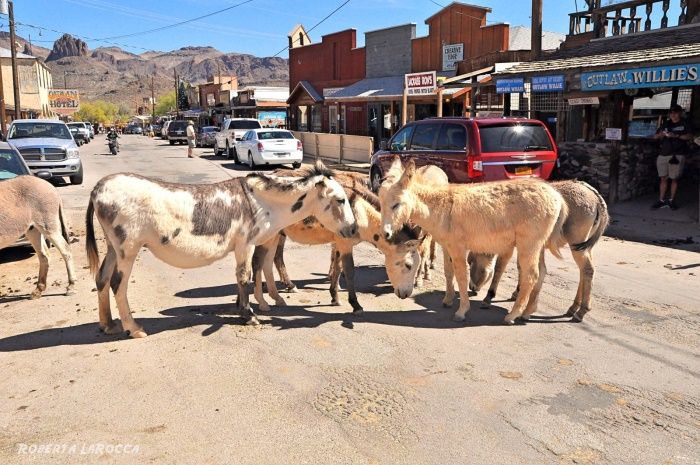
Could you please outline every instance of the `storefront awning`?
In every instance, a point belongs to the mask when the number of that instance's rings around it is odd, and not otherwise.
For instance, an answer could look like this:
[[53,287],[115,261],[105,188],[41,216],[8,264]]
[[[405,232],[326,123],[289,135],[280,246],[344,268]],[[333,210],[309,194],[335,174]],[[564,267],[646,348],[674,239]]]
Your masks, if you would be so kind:
[[442,84],[447,87],[453,87],[451,86],[462,87],[471,84],[471,78],[485,74],[491,73],[494,69],[494,65],[481,69],[460,75],[445,80]]
[[342,89],[330,96],[327,100],[334,101],[365,101],[382,99],[385,100],[398,99],[402,98],[404,89],[404,75],[396,76],[374,78],[367,78],[357,82]]

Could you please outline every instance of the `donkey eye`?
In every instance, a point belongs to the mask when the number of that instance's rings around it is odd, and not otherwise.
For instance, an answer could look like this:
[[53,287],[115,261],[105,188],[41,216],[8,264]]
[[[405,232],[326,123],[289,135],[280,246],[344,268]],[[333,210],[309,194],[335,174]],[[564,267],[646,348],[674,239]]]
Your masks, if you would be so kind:
[[391,210],[396,210],[400,205],[400,203],[398,203],[396,204],[391,207],[393,209]]
[[408,268],[406,269],[410,271],[412,269],[412,265],[407,263],[406,265],[405,263],[405,267]]
[[337,199],[336,202],[340,205],[342,206],[345,205],[346,199]]

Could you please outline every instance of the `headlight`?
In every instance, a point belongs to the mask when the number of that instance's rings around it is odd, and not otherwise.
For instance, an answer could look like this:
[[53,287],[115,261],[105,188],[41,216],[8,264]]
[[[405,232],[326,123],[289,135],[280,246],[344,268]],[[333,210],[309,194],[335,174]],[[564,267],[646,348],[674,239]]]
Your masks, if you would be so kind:
[[67,151],[67,157],[70,158],[79,158],[79,149],[77,148],[68,148]]

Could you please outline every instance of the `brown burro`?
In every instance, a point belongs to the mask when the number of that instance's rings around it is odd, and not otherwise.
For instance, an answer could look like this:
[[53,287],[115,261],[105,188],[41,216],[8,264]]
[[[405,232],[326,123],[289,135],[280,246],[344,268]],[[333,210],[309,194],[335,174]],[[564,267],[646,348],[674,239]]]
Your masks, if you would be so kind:
[[[603,234],[610,221],[606,202],[597,190],[585,182],[576,180],[570,180],[550,183],[560,193],[567,206],[567,215],[563,224],[562,245],[568,245],[579,270],[580,276],[576,295],[566,314],[575,322],[580,322],[589,310],[594,269],[592,258],[592,250]],[[470,254],[471,284],[474,291],[478,291],[488,280],[492,279],[484,304],[489,304],[495,296],[500,279],[511,256],[512,252],[499,256],[483,254]],[[517,289],[511,298],[516,300],[518,293]],[[534,296],[535,302],[538,296]]]
[[57,247],[65,262],[68,276],[66,295],[72,295],[74,291],[75,275],[61,199],[55,187],[46,181],[29,175],[25,175],[0,182],[0,249],[12,245],[24,234],[34,249],[39,259],[39,275],[36,289],[30,294],[32,299],[40,298],[45,289],[49,265],[48,250],[44,237]]
[[[320,163],[296,177],[275,176],[258,173],[213,184],[173,184],[128,173],[108,176],[99,181],[92,192],[86,216],[86,249],[91,270],[95,276],[98,294],[100,328],[110,334],[126,330],[133,337],[143,337],[147,334],[133,319],[127,299],[127,288],[131,271],[139,250],[144,246],[161,260],[175,267],[190,268],[205,266],[234,252],[236,259],[240,310],[250,325],[259,323],[250,307],[247,290],[255,246],[269,241],[282,229],[312,215],[328,229],[344,237],[355,236],[356,224],[345,190],[332,178],[335,174]],[[98,270],[99,259],[92,218],[95,212],[104,232],[108,248],[107,253]],[[109,297],[110,287],[114,293],[122,325],[112,321]]]

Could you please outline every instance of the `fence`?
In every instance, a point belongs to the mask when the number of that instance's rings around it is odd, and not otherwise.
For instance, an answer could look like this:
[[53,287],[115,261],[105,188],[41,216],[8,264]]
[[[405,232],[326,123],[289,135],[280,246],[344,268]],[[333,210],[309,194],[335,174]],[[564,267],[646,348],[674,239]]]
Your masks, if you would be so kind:
[[295,137],[303,143],[304,155],[315,158],[319,158],[341,164],[346,163],[369,163],[373,150],[373,138],[365,136],[346,135],[340,134],[330,134],[307,132],[301,132],[293,131]]

